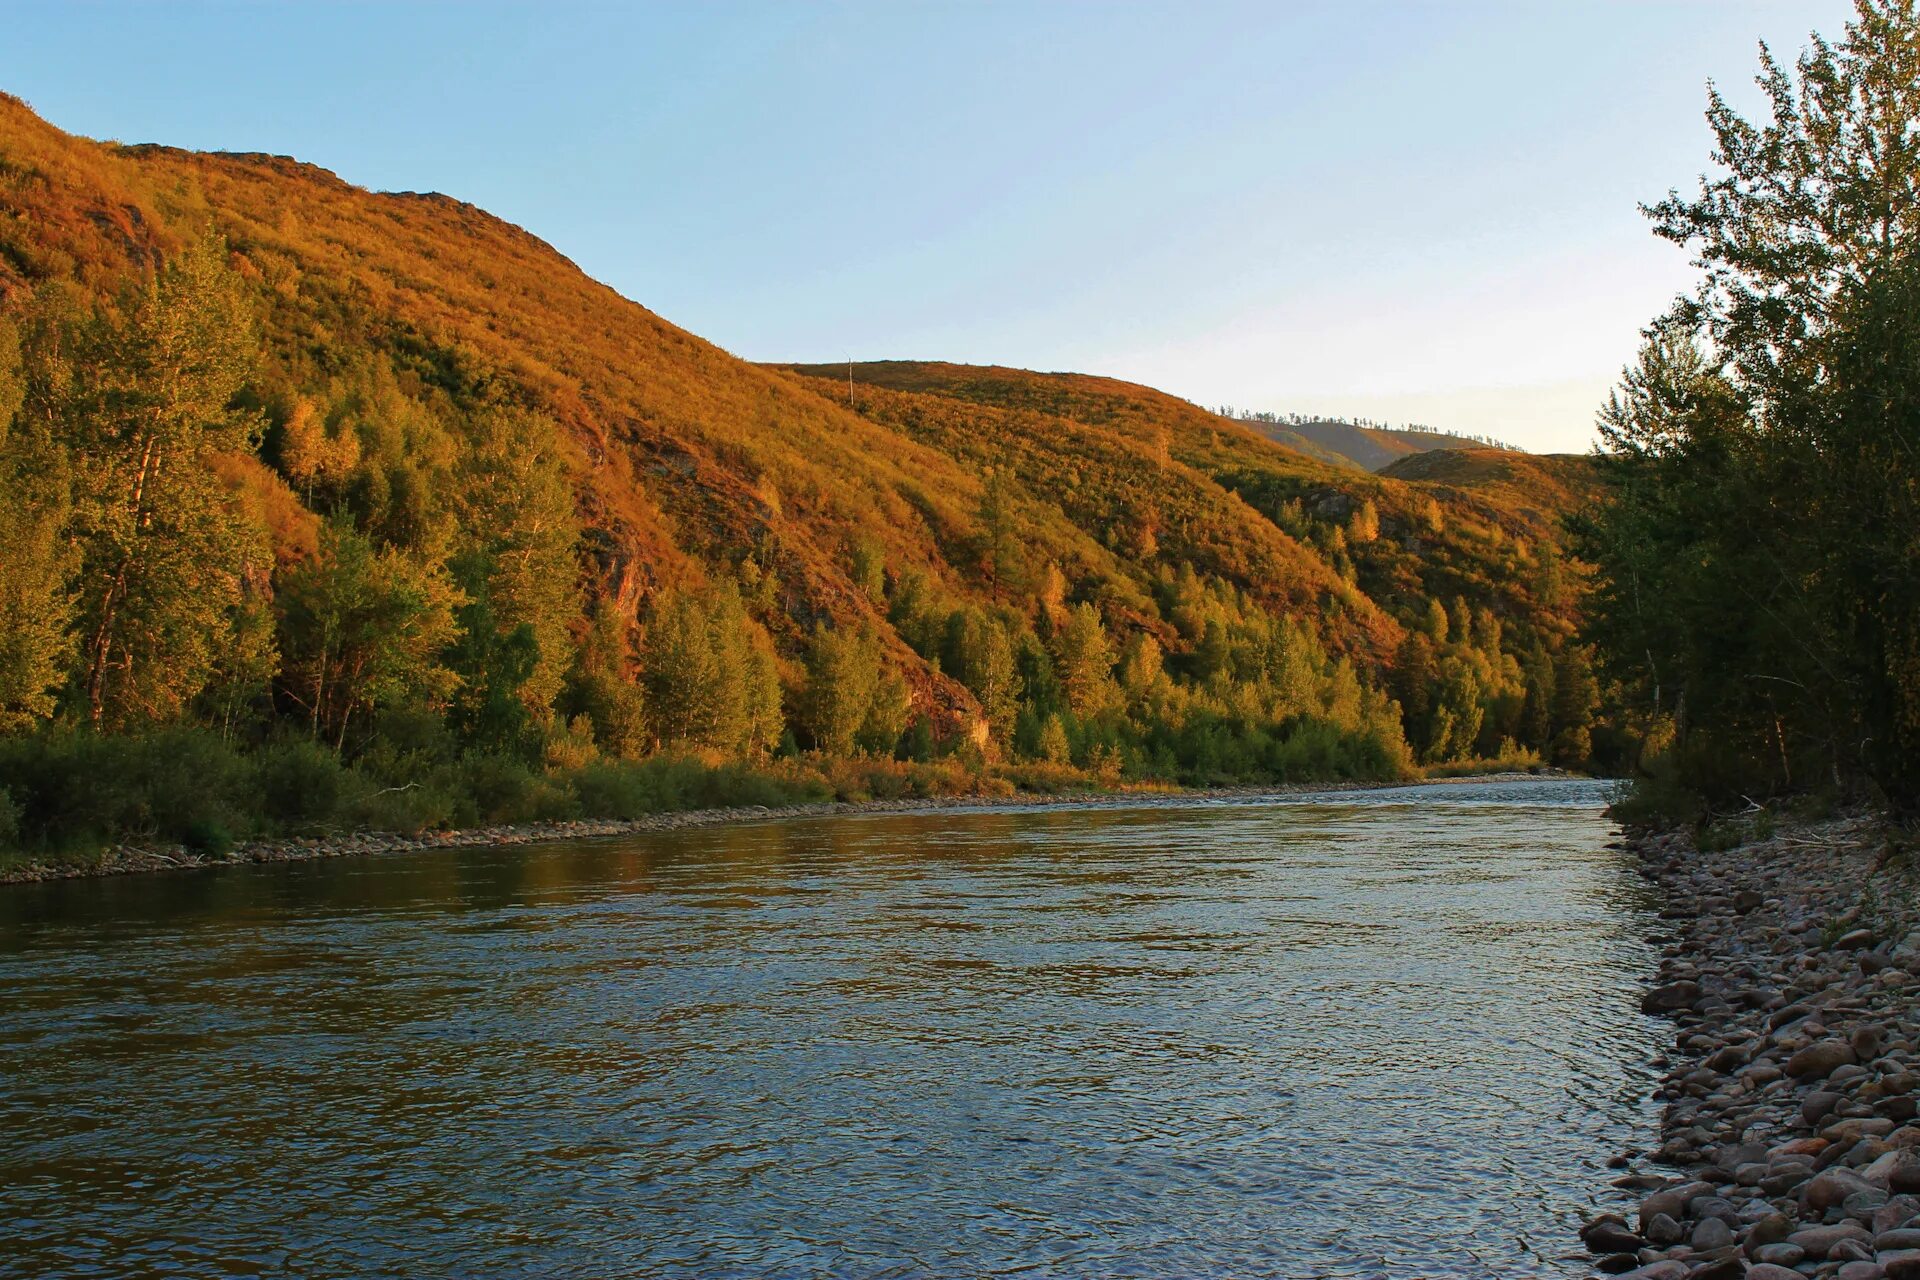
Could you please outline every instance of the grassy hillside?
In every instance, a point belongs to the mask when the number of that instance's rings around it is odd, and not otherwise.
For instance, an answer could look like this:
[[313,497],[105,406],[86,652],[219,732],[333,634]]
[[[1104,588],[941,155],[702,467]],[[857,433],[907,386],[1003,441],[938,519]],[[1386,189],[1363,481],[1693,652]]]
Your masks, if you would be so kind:
[[[1188,521],[1167,518],[1170,504],[1192,487],[1228,498],[1221,526],[1244,555],[1273,548],[1266,559],[1231,576],[1284,607],[1341,608],[1373,648],[1398,644],[1407,625],[1419,625],[1430,600],[1460,595],[1522,628],[1560,637],[1571,633],[1578,593],[1541,587],[1541,578],[1563,575],[1559,554],[1563,517],[1593,499],[1599,472],[1585,457],[1537,456],[1483,448],[1416,454],[1374,476],[1273,445],[1256,424],[1225,419],[1177,397],[1116,379],[926,362],[886,361],[853,366],[854,402],[861,413],[952,451],[990,459],[1017,449],[1017,468],[1044,486],[1065,475],[1077,490],[1102,475],[1071,460],[1090,440],[1106,459],[1160,458],[1166,488],[1107,478],[1106,495],[1152,491],[1142,502],[1088,502],[1089,527],[1122,542],[1142,529],[1185,528]],[[783,365],[822,389],[847,394],[847,365]],[[1316,601],[1301,598],[1300,588],[1329,577],[1358,589]],[[1184,543],[1172,557],[1219,569]],[[1378,527],[1355,529],[1355,515],[1371,504]]]
[[228,741],[270,742],[295,727],[396,788],[424,761],[500,751],[543,769],[691,747],[730,756],[941,757],[1190,780],[1385,772],[1512,747],[1542,749],[1592,710],[1585,695],[1522,726],[1521,703],[1549,697],[1538,671],[1567,657],[1578,583],[1558,565],[1559,516],[1586,493],[1571,473],[1515,467],[1499,481],[1372,475],[1293,449],[1175,397],[1109,378],[910,362],[858,366],[849,405],[845,366],[760,367],[739,360],[596,282],[535,236],[443,195],[370,192],[287,158],[98,143],[68,135],[0,96],[0,430],[20,405],[0,465],[19,522],[0,521],[0,608],[31,641],[0,649],[0,730],[214,724]]
[[1383,476],[1424,486],[1427,490],[1459,500],[1479,496],[1530,518],[1539,528],[1555,522],[1569,512],[1581,510],[1600,498],[1602,477],[1594,458],[1586,455],[1539,455],[1481,447],[1439,449],[1408,455],[1380,469]]

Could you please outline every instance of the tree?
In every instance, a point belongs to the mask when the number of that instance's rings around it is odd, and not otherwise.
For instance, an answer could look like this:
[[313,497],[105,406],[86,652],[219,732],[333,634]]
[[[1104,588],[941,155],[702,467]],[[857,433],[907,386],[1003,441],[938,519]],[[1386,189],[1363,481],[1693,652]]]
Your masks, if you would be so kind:
[[1020,590],[1027,581],[1026,556],[1017,532],[1014,493],[1005,468],[990,468],[985,478],[978,511],[987,580],[995,586],[1013,590]]
[[0,732],[22,730],[51,715],[73,648],[71,633],[73,557],[65,536],[71,503],[65,451],[19,413],[26,390],[16,334],[10,326],[0,322]]
[[907,729],[912,711],[911,692],[902,675],[886,667],[876,635],[869,629],[833,629],[817,627],[806,654],[807,680],[799,708],[802,727],[809,733],[818,749],[830,755],[847,756],[859,753],[893,755]]
[[305,711],[314,735],[342,749],[354,721],[382,707],[411,704],[444,705],[460,682],[442,658],[459,633],[454,612],[468,602],[441,566],[423,562],[399,548],[376,548],[371,539],[337,520],[323,529],[319,554],[284,576],[279,596],[283,689]]
[[782,728],[777,664],[766,631],[748,616],[736,587],[726,584],[696,591],[670,588],[657,593],[648,607],[640,657],[645,712],[656,744],[705,747],[746,757],[764,754],[778,741]]
[[1553,734],[1548,753],[1555,764],[1570,768],[1584,767],[1592,756],[1591,719],[1600,699],[1587,650],[1580,645],[1569,645],[1555,658],[1553,680]]
[[570,716],[587,716],[598,748],[609,755],[632,758],[644,753],[648,740],[648,729],[640,688],[634,680],[631,624],[611,599],[601,599],[596,605],[569,675],[567,699]]
[[974,606],[950,613],[942,653],[943,669],[962,682],[977,699],[995,737],[1004,741],[1017,711],[1018,690],[1013,645],[1006,624]]
[[81,549],[79,687],[90,721],[116,725],[172,717],[207,684],[232,631],[245,577],[266,572],[269,561],[263,532],[250,526],[231,503],[210,464],[214,453],[250,450],[259,419],[228,408],[253,361],[256,347],[251,313],[220,242],[209,235],[169,261],[119,312],[103,312],[76,337],[74,376],[61,409],[76,482],[74,525]]
[[1069,762],[1071,750],[1070,741],[1060,717],[1056,714],[1047,716],[1040,729],[1037,752],[1040,759],[1053,764],[1065,764]]
[[862,537],[852,548],[850,560],[850,578],[853,583],[869,601],[877,606],[885,603],[885,553],[878,541],[869,537]]
[[1642,708],[1643,722],[1670,721],[1679,757],[1698,783],[1750,795],[1816,777],[1867,780],[1899,807],[1920,802],[1920,660],[1920,575],[1914,567],[1920,397],[1913,392],[1920,186],[1920,29],[1912,0],[1861,0],[1840,42],[1815,41],[1790,70],[1762,49],[1767,118],[1749,123],[1715,93],[1708,106],[1719,168],[1692,197],[1675,193],[1648,209],[1659,235],[1691,247],[1704,273],[1700,288],[1650,328],[1646,345],[1602,416],[1614,497],[1580,532],[1582,555],[1598,568],[1591,629],[1605,670]]
[[1120,666],[1120,684],[1129,699],[1138,700],[1150,694],[1166,680],[1162,647],[1152,634],[1141,631],[1130,638],[1123,651]]
[[572,658],[571,628],[582,612],[577,552],[579,525],[571,482],[557,450],[558,428],[546,417],[517,409],[491,407],[476,414],[469,425],[470,441],[455,475],[456,506],[467,545],[485,560],[487,610],[503,636],[525,626],[533,642],[534,660],[517,694],[536,719],[546,722]]
[[325,416],[309,398],[296,397],[280,430],[278,454],[281,471],[311,506],[315,487],[333,489],[344,484],[360,461],[360,438],[350,429],[330,429]]
[[1424,758],[1431,762],[1459,759],[1470,755],[1480,731],[1485,711],[1482,699],[1483,690],[1470,664],[1457,657],[1451,657],[1441,664],[1439,686],[1433,702],[1432,717]]
[[911,690],[903,676],[897,671],[885,670],[876,683],[856,740],[858,747],[864,752],[883,756],[894,754],[901,743],[912,715],[912,701]]
[[524,622],[509,628],[500,625],[492,605],[491,564],[483,556],[469,559],[458,578],[468,600],[455,611],[457,634],[444,659],[459,682],[450,702],[448,720],[455,732],[469,745],[504,754],[526,754],[535,743],[530,734],[530,713],[521,692],[537,670],[541,655],[538,640],[531,624]]
[[1408,742],[1425,746],[1432,737],[1433,703],[1439,680],[1432,643],[1426,634],[1418,631],[1409,631],[1397,650],[1391,676],[1391,689],[1401,708],[1405,736]]
[[1076,717],[1083,719],[1095,716],[1113,705],[1118,697],[1112,674],[1115,661],[1110,641],[1098,611],[1092,604],[1083,602],[1071,609],[1055,636],[1055,666],[1068,706]]
[[1377,539],[1379,535],[1379,518],[1377,506],[1370,498],[1362,501],[1350,518],[1346,533],[1347,541],[1352,545],[1363,545]]

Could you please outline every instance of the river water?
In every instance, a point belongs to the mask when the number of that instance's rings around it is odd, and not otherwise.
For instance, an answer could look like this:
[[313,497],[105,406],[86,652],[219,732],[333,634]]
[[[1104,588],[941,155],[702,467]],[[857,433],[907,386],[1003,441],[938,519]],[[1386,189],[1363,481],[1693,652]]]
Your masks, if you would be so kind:
[[1607,1195],[1604,1158],[1653,1135],[1645,1066],[1662,1029],[1637,1011],[1637,983],[1652,968],[1650,901],[1610,839],[1598,784],[1541,780],[1232,801],[780,820],[599,842],[460,850],[0,888],[0,1276],[1298,1277],[1583,1275],[1574,1228]]

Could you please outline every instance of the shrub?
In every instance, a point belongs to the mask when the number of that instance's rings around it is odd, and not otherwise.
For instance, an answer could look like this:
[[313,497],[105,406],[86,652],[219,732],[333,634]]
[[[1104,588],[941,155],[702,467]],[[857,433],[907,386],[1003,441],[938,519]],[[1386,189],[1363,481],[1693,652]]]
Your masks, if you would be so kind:
[[412,835],[431,829],[443,829],[456,825],[462,813],[461,805],[445,785],[445,777],[443,771],[422,780],[380,788],[368,788],[349,803],[343,816],[354,829]]
[[234,844],[234,837],[227,827],[215,819],[203,817],[190,821],[180,835],[180,843],[190,851],[222,859],[230,852]]
[[574,816],[578,810],[577,801],[567,786],[515,758],[490,753],[465,755],[455,768],[456,797],[467,802],[459,812],[458,825],[489,825],[562,820]]
[[4,776],[14,808],[18,844],[52,850],[73,850],[119,841],[155,840],[181,842],[217,827],[230,831],[247,826],[246,771],[242,758],[218,736],[202,730],[179,728],[109,738],[89,732],[60,730],[0,740],[0,776]]
[[253,762],[251,793],[261,818],[275,831],[307,833],[341,821],[350,805],[368,791],[368,783],[344,766],[334,752],[311,739],[294,738],[275,742],[263,748]]
[[776,807],[822,800],[831,794],[819,776],[803,769],[770,769],[698,756],[658,756],[639,761],[596,761],[565,776],[580,815],[628,820],[654,813],[695,809],[759,806]]
[[1629,828],[1668,829],[1697,825],[1706,816],[1707,806],[1700,792],[1686,780],[1675,753],[1668,751],[1644,760],[1640,775],[1617,788],[1608,812],[1615,821]]

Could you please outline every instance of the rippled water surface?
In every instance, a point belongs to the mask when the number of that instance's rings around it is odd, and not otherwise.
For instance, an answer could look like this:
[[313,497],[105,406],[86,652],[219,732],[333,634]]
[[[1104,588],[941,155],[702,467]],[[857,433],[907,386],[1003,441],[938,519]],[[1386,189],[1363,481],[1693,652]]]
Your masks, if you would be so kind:
[[778,820],[611,842],[429,853],[0,889],[0,1276],[871,1276],[1254,1277],[1581,1275],[1572,1228],[1606,1182],[1599,1161],[1651,1131],[1639,1073],[1659,1030],[1637,1012],[1635,984],[1648,967],[1646,901],[1610,838],[1596,785],[1544,780],[1235,802]]

